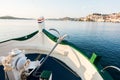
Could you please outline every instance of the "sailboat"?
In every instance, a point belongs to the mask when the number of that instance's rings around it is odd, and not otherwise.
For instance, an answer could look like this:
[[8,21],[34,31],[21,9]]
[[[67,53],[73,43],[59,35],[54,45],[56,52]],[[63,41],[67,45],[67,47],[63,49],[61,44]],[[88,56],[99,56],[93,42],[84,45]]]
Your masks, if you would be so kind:
[[21,37],[15,38],[0,42],[0,80],[113,80],[113,79],[109,73],[99,64],[99,61],[101,57],[93,53],[90,59],[89,59],[80,51],[78,47],[77,47],[72,43],[64,39],[67,37],[67,34],[63,35],[60,35],[60,34],[56,29],[49,29],[55,31],[59,34],[59,36],[60,37],[57,37],[45,29],[45,21],[44,17],[40,17],[38,20],[39,30],[27,35]]

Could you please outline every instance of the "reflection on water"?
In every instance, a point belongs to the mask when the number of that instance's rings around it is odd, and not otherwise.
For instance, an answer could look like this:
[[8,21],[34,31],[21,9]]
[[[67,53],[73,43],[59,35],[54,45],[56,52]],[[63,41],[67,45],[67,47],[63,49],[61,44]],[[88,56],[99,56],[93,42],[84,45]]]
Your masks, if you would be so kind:
[[6,40],[17,37],[19,37],[29,34],[34,31],[38,29],[39,28],[35,26],[37,26],[37,24],[35,20],[0,20],[0,42]]
[[[83,53],[84,52],[89,58],[93,52],[94,52],[102,56],[102,58],[100,62],[103,66],[113,65],[118,67],[120,68],[120,33],[120,23],[107,23],[87,22],[83,22],[65,21],[46,21],[46,29],[55,28],[60,31],[61,35],[62,34],[66,33],[71,37],[66,39],[73,43],[77,45]],[[15,37],[19,37],[30,33],[36,30],[38,30],[38,25],[36,20],[0,20],[0,41],[6,40]],[[119,74],[120,76],[120,73],[112,69],[110,69],[111,72],[115,79],[119,80],[120,79]],[[52,31],[52,33],[56,35],[56,33],[53,33]]]

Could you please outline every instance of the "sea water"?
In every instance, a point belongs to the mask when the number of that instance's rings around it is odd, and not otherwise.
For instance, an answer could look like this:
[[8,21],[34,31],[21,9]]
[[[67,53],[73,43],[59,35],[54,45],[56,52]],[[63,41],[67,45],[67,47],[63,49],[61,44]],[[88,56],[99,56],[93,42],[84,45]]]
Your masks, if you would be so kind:
[[[54,28],[58,30],[61,34],[61,35],[66,34],[67,34],[70,36],[67,38],[66,39],[74,44],[83,52],[90,58],[92,53],[95,53],[101,56],[102,56],[100,62],[103,67],[112,65],[116,66],[120,68],[120,23],[113,23],[95,22],[88,22],[70,21],[47,21],[49,20],[45,21],[45,25],[47,30],[51,29],[49,28]],[[38,24],[36,20],[0,20],[0,42],[6,40],[13,38],[20,37],[31,33],[39,29],[38,26]],[[120,72],[111,68],[107,69],[111,74],[114,78],[116,80],[120,80]],[[54,32],[55,31],[51,31],[51,33],[55,34],[57,36],[59,35]]]

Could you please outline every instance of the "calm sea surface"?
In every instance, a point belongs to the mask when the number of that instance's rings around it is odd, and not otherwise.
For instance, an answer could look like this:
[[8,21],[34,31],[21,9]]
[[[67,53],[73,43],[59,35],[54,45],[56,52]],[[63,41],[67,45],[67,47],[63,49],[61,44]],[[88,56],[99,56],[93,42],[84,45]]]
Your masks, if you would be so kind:
[[[101,60],[100,61],[101,65],[105,67],[105,66],[109,66],[112,65],[116,66],[120,68],[120,23],[111,23],[87,22],[83,22],[65,21],[46,21],[46,29],[54,28],[58,30],[61,34],[61,35],[65,34],[65,33],[69,35],[69,38],[65,38],[68,40],[73,43],[77,46],[78,46],[81,51],[85,53],[85,55],[87,55],[90,59],[91,54],[94,52],[97,54],[102,56]],[[38,30],[38,25],[36,20],[0,20],[0,42],[6,40],[13,38],[20,37],[31,33],[34,31]],[[118,70],[111,69],[109,68],[108,70],[113,76],[115,80],[120,80],[120,72],[116,71]],[[57,36],[57,35],[55,32],[51,31],[51,32]]]

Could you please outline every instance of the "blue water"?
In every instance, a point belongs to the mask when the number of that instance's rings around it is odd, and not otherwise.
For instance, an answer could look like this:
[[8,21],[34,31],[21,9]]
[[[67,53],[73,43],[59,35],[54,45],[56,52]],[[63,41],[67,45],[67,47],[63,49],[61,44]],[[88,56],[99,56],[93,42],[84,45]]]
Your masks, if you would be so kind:
[[[62,34],[67,33],[69,36],[70,37],[66,39],[73,43],[77,46],[78,46],[81,51],[83,52],[90,58],[92,53],[95,53],[103,57],[101,58],[100,62],[103,67],[112,65],[116,66],[120,68],[120,23],[106,23],[90,22],[82,22],[66,21],[49,21],[51,22],[47,22],[47,24],[46,24],[48,28],[55,28],[59,30]],[[116,71],[118,70],[111,69],[107,69],[111,74],[114,78],[116,80],[120,80],[120,72]]]
[[[46,29],[54,28],[58,30],[61,34],[61,35],[65,34],[65,33],[69,35],[68,39],[67,37],[66,39],[73,43],[77,46],[78,46],[81,51],[85,53],[85,55],[87,55],[90,59],[91,54],[94,52],[97,54],[102,56],[101,60],[100,61],[101,65],[105,67],[106,66],[112,65],[116,66],[120,68],[120,23],[111,23],[93,22],[83,22],[65,21],[46,21]],[[34,20],[0,20],[0,41],[6,40],[15,37],[19,37],[30,33],[36,30],[38,30],[38,25],[36,21]],[[108,68],[110,69],[106,69],[111,73],[115,80],[120,80],[120,72],[119,72],[116,70]],[[57,35],[55,32],[51,31],[51,32],[57,36]]]

